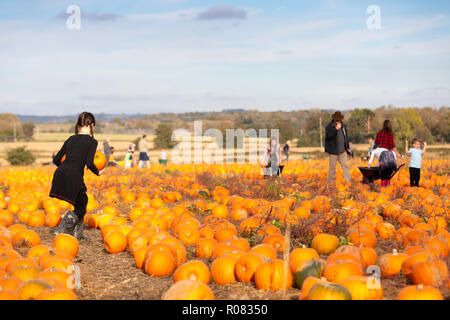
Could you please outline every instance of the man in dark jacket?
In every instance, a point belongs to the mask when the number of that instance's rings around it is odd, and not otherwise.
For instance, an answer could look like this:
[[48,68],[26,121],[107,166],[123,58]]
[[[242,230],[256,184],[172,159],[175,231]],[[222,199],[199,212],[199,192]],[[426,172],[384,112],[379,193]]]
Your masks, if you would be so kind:
[[351,177],[349,172],[349,168],[347,162],[347,154],[351,154],[348,139],[346,125],[341,121],[345,118],[341,112],[337,111],[332,116],[332,121],[327,125],[326,129],[325,146],[325,150],[329,155],[329,169],[328,182],[335,182],[336,162],[339,162],[343,170],[344,178],[346,182],[351,182]]

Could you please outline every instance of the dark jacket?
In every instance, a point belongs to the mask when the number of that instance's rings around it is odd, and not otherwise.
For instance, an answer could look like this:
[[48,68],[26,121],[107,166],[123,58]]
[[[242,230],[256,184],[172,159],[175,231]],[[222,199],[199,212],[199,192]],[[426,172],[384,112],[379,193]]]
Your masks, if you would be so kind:
[[[93,161],[96,151],[98,143],[95,139],[88,135],[80,134],[72,136],[66,140],[59,152],[55,156],[53,162],[58,167],[55,171],[53,176],[52,185],[50,192],[50,197],[54,197],[68,202],[74,205],[80,192],[84,194],[87,190],[84,181],[84,170],[86,165],[94,174],[98,175],[99,172]],[[62,157],[66,154],[66,159],[61,163]]]
[[[337,151],[337,147],[336,145],[337,141],[337,136],[336,123],[332,121],[326,126],[325,147],[325,152],[329,153],[330,154],[338,154]],[[347,150],[349,149],[348,134],[345,124],[341,121],[344,136],[345,144],[345,149],[348,154],[349,154]]]

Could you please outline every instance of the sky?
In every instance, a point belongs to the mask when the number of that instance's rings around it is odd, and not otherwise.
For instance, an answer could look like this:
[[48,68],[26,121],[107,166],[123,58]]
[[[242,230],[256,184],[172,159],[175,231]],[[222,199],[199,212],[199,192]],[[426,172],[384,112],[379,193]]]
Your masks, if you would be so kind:
[[[26,115],[68,115],[87,110],[96,113],[140,113],[218,111],[225,109],[256,109],[261,111],[294,110],[315,108],[332,109],[374,108],[390,104],[400,107],[450,106],[450,0],[417,0],[280,0],[276,1],[254,0],[227,1],[181,0],[0,0],[0,111]],[[80,9],[80,29],[70,29],[66,23],[77,21],[68,9],[73,4]],[[367,9],[375,5],[379,10],[379,16]],[[379,21],[379,29],[373,29],[374,22]]]

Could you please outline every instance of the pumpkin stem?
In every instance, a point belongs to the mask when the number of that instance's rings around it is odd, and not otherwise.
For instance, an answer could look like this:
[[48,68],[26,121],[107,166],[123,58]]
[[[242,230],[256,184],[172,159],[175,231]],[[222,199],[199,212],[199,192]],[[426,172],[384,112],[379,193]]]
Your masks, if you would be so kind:
[[418,284],[416,288],[417,288],[417,290],[421,291],[421,290],[425,289],[424,288],[423,284]]
[[398,253],[396,249],[393,249],[393,255],[396,255],[394,256],[398,255]]

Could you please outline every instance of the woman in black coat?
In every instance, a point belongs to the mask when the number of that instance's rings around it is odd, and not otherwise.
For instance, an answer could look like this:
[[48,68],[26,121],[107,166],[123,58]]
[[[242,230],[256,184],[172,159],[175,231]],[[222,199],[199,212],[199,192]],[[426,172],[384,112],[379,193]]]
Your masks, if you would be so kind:
[[[79,115],[75,128],[75,134],[67,139],[60,150],[55,156],[53,161],[57,168],[54,173],[50,196],[66,201],[74,206],[74,211],[70,211],[64,216],[55,232],[56,234],[63,233],[71,234],[79,239],[87,239],[83,234],[83,222],[86,211],[86,207],[88,202],[87,189],[84,183],[84,169],[86,165],[95,175],[101,175],[94,164],[94,156],[97,149],[98,142],[93,138],[93,131],[95,127],[95,117],[90,113],[84,112]],[[62,163],[61,161],[65,154],[66,158]]]

